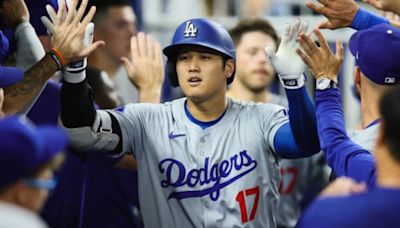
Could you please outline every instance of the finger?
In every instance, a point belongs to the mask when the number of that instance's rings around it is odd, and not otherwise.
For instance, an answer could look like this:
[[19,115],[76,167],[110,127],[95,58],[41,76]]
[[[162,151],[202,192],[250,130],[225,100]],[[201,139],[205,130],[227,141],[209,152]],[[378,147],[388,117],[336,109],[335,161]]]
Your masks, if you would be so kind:
[[146,56],[147,55],[146,48],[146,43],[145,36],[143,32],[139,32],[138,35],[138,46],[139,54],[142,58],[142,56]]
[[85,29],[86,29],[86,28],[88,24],[89,23],[90,23],[92,19],[95,14],[96,10],[96,7],[95,6],[91,6],[90,10],[89,11],[83,19],[81,23],[82,28]]
[[319,6],[311,2],[307,2],[306,5],[307,7],[315,12],[320,13],[318,14],[323,14],[324,16],[324,8],[326,7],[322,6]]
[[134,69],[134,67],[132,63],[128,58],[124,57],[122,57],[121,60],[125,68],[128,73],[129,76],[132,76]]
[[95,23],[91,22],[87,25],[85,32],[84,39],[84,46],[86,47],[90,45],[93,41],[94,29],[94,24]]
[[71,24],[71,23],[73,20],[75,12],[76,6],[77,8],[78,0],[72,0],[72,2],[68,9],[67,16],[65,20],[65,22],[67,25]]
[[57,14],[52,6],[48,4],[47,6],[46,4],[46,10],[50,18],[52,23],[55,24],[57,16]]
[[73,22],[73,24],[78,24],[81,20],[83,16],[87,6],[88,2],[88,0],[82,0],[81,4],[78,11],[75,16]]
[[329,20],[322,22],[319,24],[318,24],[317,28],[320,29],[335,29],[335,28]]
[[136,36],[132,36],[130,45],[131,47],[131,57],[132,59],[136,59],[140,57],[140,55],[138,45],[138,38]]
[[300,20],[302,19],[297,18],[292,25],[291,33],[290,38],[290,40],[296,40],[299,34],[302,21]]
[[147,49],[146,47],[148,54],[148,56],[153,60],[155,59],[154,46],[154,42],[151,35],[149,34],[146,35],[146,39]]
[[54,34],[55,33],[55,29],[54,25],[50,20],[50,19],[45,16],[43,16],[42,15],[41,20],[43,24],[46,28],[50,34]]
[[316,35],[319,42],[320,47],[325,50],[330,50],[329,46],[327,42],[324,37],[320,31],[321,30],[316,29],[315,31],[314,29],[314,34]]
[[309,55],[311,55],[316,52],[318,47],[316,45],[309,36],[305,35],[306,34],[301,34],[299,38],[299,42],[303,50]]
[[65,8],[65,3],[63,2],[62,1],[60,6],[59,4],[59,9],[57,13],[56,25],[60,25],[63,22],[62,15]]
[[336,43],[336,55],[335,53],[337,60],[338,58],[341,62],[343,58],[343,45],[341,41],[339,40],[337,40]]
[[91,54],[94,50],[101,46],[105,45],[105,42],[103,41],[97,41],[95,42],[90,46],[86,48],[82,51],[82,57],[86,57]]
[[289,39],[290,35],[291,28],[291,24],[290,23],[286,23],[284,27],[284,32],[282,38],[281,43],[287,43]]
[[307,34],[307,33],[309,26],[309,22],[307,20],[303,20],[300,27],[300,34]]

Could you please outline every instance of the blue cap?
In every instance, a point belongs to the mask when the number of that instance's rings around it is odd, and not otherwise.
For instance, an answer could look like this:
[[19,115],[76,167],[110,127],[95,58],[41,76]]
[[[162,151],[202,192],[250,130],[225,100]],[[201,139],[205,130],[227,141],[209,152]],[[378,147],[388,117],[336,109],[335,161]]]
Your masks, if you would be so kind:
[[16,67],[8,67],[0,66],[0,88],[8,86],[14,84],[23,79],[24,75],[24,73],[20,68]]
[[380,85],[392,85],[400,83],[400,30],[387,24],[379,24],[368,29],[359,31],[350,38],[349,46],[351,52],[356,59],[356,64],[360,69],[363,74],[373,82]]
[[63,131],[55,127],[49,126],[33,127],[25,120],[16,116],[11,116],[0,121],[0,174],[0,189],[10,185],[19,180],[26,177],[36,171],[41,166],[52,159],[60,152],[65,150],[67,146],[68,140],[67,134]]

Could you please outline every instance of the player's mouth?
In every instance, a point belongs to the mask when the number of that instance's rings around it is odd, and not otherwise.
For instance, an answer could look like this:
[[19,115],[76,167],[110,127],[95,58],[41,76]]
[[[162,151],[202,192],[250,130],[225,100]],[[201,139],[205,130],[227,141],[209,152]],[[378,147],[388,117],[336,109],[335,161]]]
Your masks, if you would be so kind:
[[190,77],[188,80],[188,84],[191,86],[195,86],[199,85],[202,81],[202,79],[198,77],[193,76],[195,77]]
[[268,71],[261,69],[256,70],[252,71],[254,75],[255,74],[263,75],[267,75],[270,73]]

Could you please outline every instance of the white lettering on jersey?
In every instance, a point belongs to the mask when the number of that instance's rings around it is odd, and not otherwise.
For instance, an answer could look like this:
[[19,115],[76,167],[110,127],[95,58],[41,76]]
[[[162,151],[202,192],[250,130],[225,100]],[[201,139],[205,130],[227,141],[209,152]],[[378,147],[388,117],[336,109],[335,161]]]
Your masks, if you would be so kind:
[[197,32],[198,30],[191,21],[187,21],[186,23],[186,27],[184,33],[185,37],[195,37],[197,36]]
[[[210,183],[214,184],[208,188],[200,190],[182,191],[174,191],[169,195],[169,199],[173,198],[180,199],[196,197],[201,197],[209,194],[211,199],[215,201],[219,198],[220,190],[249,173],[256,168],[257,163],[245,150],[237,154],[233,155],[229,160],[223,160],[219,163],[214,164],[209,167],[209,157],[205,158],[204,167],[199,169],[192,169],[187,172],[184,164],[175,159],[169,158],[162,160],[159,164],[159,169],[161,173],[165,174],[165,179],[161,181],[161,186],[164,188],[171,186],[176,188],[185,186],[193,188],[198,184],[202,186]],[[230,175],[233,170],[239,171]],[[177,173],[177,175],[173,175],[173,173]]]

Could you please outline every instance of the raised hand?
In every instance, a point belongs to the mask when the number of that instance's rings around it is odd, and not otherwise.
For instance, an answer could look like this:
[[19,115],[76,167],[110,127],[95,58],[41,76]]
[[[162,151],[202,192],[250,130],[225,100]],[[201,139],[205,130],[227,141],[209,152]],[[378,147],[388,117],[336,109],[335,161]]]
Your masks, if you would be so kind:
[[[140,32],[137,36],[133,36],[131,39],[131,55],[132,61],[126,57],[122,57],[121,59],[128,73],[128,76],[131,82],[137,87],[140,92],[140,102],[159,102],[159,97],[161,90],[162,84],[164,80],[164,65],[162,57],[161,47],[159,43],[154,41],[151,35]],[[153,93],[157,99],[149,99],[147,95]]]
[[104,45],[104,41],[98,41],[92,44],[88,45],[84,38],[86,35],[89,24],[95,14],[96,8],[92,6],[87,15],[83,18],[84,13],[88,2],[88,0],[83,0],[78,10],[76,11],[78,0],[72,0],[65,18],[63,21],[63,14],[65,14],[65,3],[61,1],[54,23],[54,31],[49,30],[52,35],[51,39],[52,47],[58,50],[64,58],[65,62],[64,66],[69,63],[84,59],[86,57],[99,46]]
[[321,33],[317,28],[314,32],[317,37],[319,42],[319,46],[308,36],[304,34],[300,34],[299,41],[302,47],[297,49],[297,52],[301,58],[308,67],[310,71],[316,79],[321,76],[325,76],[337,82],[337,75],[340,69],[341,64],[343,60],[343,50],[342,43],[339,41],[336,42],[336,54],[333,54],[328,45],[328,44]]
[[322,29],[335,29],[350,26],[359,8],[358,4],[353,0],[317,0],[321,5],[316,4],[311,2],[306,3],[307,7],[316,12],[325,16],[328,20],[324,21],[317,25],[317,28]]
[[300,19],[296,19],[293,23],[285,25],[285,31],[280,44],[275,55],[272,48],[268,46],[265,49],[266,54],[271,60],[271,62],[279,76],[283,86],[289,89],[294,89],[302,87],[304,84],[304,76],[302,75],[305,69],[305,65],[301,59],[296,53],[296,50],[299,46],[297,39],[300,34],[306,33],[309,25],[308,21],[303,21]]

